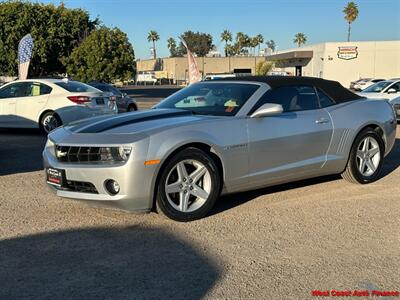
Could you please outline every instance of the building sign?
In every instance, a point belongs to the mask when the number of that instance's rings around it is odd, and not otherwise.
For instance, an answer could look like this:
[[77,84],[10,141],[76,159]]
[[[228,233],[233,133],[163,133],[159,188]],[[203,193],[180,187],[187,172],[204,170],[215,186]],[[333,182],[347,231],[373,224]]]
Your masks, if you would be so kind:
[[339,49],[337,54],[339,59],[348,60],[354,59],[357,58],[358,54],[357,47],[353,46],[348,46],[344,47],[338,47],[338,49]]

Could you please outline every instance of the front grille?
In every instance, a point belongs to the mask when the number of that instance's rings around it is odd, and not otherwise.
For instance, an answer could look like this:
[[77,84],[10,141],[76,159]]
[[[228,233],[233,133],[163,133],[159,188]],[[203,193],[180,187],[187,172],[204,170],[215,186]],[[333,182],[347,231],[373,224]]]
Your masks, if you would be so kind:
[[101,156],[100,155],[100,147],[84,147],[64,146],[60,146],[56,145],[56,156],[59,162],[96,162],[100,161]]
[[87,193],[98,194],[98,192],[94,185],[93,184],[88,182],[74,181],[67,180],[67,183],[65,189],[67,189],[69,191]]

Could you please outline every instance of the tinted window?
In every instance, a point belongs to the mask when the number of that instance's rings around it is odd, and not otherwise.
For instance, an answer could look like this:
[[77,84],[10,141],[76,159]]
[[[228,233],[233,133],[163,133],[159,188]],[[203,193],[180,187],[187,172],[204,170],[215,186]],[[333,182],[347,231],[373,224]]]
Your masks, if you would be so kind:
[[317,90],[318,95],[320,104],[321,107],[327,107],[335,104],[335,102],[329,97],[324,93],[318,89]]
[[262,105],[266,103],[272,103],[281,104],[283,108],[284,112],[296,111],[318,109],[319,107],[318,103],[318,99],[314,88],[310,86],[288,86],[284,87],[281,87],[269,90],[264,94],[255,106],[250,113],[252,113]]
[[400,82],[398,82],[396,83],[391,86],[390,86],[388,90],[391,89],[397,90],[395,91],[398,92],[400,91]]
[[121,96],[122,94],[119,90],[110,85],[106,85],[104,84],[96,85],[97,84],[93,85],[92,86],[104,92],[108,92],[111,93],[116,96]]
[[83,83],[74,81],[64,81],[60,82],[55,82],[55,84],[64,89],[70,92],[98,92],[98,90],[97,89]]
[[52,88],[44,84],[40,84],[40,94],[43,95],[50,94],[52,90]]
[[3,87],[0,91],[0,98],[10,98],[25,97],[28,93],[28,87],[31,86],[26,83],[16,83]]
[[41,83],[29,82],[24,82],[20,83],[17,83],[7,86],[0,90],[0,98],[10,98],[29,97],[43,95],[50,94],[52,90],[52,88],[46,85]]
[[222,83],[200,82],[202,83],[195,84],[183,89],[167,98],[158,105],[157,108],[176,108],[189,110],[198,114],[203,114],[229,116],[235,115],[243,105],[254,93],[259,87],[258,85],[250,84],[228,83]]
[[378,93],[382,91],[382,90],[394,82],[390,81],[382,81],[377,83],[376,83],[367,88],[362,91],[363,93],[366,92]]

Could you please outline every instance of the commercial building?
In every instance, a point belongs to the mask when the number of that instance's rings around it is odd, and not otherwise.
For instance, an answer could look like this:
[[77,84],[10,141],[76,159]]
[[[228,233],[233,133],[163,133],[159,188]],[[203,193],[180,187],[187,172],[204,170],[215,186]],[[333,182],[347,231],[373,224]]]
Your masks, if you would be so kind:
[[[258,62],[269,60],[275,64],[274,71],[280,71],[289,75],[310,76],[340,81],[344,86],[348,87],[352,81],[362,78],[389,78],[400,77],[400,41],[367,41],[365,42],[330,42],[306,46],[277,52],[271,55],[248,57],[237,56],[233,57],[196,57],[197,64],[203,75],[230,73],[243,73],[254,74]],[[160,77],[167,78],[173,82],[186,82],[188,70],[187,57],[167,58],[143,60],[137,60],[137,72],[156,72]]]
[[366,41],[364,42],[330,42],[306,46],[300,48],[285,50],[266,57],[267,59],[275,62],[275,69],[281,70],[297,76],[311,76],[334,80],[338,81],[347,88],[351,82],[360,78],[380,78],[387,79],[396,77],[400,77],[400,41]]
[[[195,57],[199,69],[203,76],[213,74],[246,73],[251,74],[255,74],[256,64],[262,61],[266,61],[266,57],[260,56],[246,57],[238,56],[233,57]],[[137,61],[137,72],[155,72],[157,76],[169,79],[175,83],[178,82],[185,82],[188,77],[188,62],[186,57],[176,57],[172,58],[167,58],[140,60]]]

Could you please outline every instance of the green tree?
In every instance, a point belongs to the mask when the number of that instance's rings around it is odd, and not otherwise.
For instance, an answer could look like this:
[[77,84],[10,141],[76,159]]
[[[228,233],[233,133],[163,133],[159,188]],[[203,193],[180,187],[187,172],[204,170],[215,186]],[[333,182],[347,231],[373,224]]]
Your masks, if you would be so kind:
[[148,33],[147,41],[148,39],[148,42],[152,42],[153,46],[153,59],[156,59],[157,55],[156,54],[156,44],[154,43],[160,39],[159,35],[156,31],[152,30]]
[[30,33],[34,40],[34,47],[28,76],[33,77],[65,73],[65,67],[62,63],[62,60],[68,57],[71,53],[74,47],[78,46],[81,42],[99,23],[99,19],[90,20],[88,12],[81,9],[71,9],[67,8],[62,4],[58,6],[51,4],[43,4],[34,2],[16,1],[5,1],[0,4],[0,74],[5,74],[15,76],[18,72],[18,61],[17,57],[18,47],[18,43],[23,36]]
[[234,45],[228,44],[225,49],[227,54],[227,56],[234,56],[236,53],[236,46]]
[[73,51],[70,57],[65,62],[68,74],[73,78],[82,81],[87,82],[92,80],[110,82],[118,80],[127,80],[132,78],[135,70],[134,59],[134,52],[132,46],[128,40],[127,35],[117,28],[110,29],[106,27],[102,27],[95,30],[77,47]]
[[167,46],[170,52],[170,57],[177,57],[178,55],[177,45],[175,39],[171,37],[167,40]]
[[357,4],[355,2],[351,1],[352,2],[348,2],[346,6],[343,10],[345,20],[348,22],[348,32],[347,41],[350,41],[351,29],[351,24],[357,19],[359,12]]
[[250,37],[242,32],[238,32],[236,35],[236,41],[235,45],[236,50],[236,54],[240,54],[246,52],[243,50],[247,47],[250,47]]
[[262,34],[258,34],[259,35],[256,35],[255,39],[257,40],[258,52],[258,56],[260,53],[260,48],[261,44],[265,43],[264,42],[264,38]]
[[[212,42],[213,40],[211,35],[209,34],[199,32],[185,31],[181,36],[185,41],[187,45],[191,52],[195,53],[197,56],[202,57],[206,56],[212,48],[213,46]],[[181,41],[178,51],[180,55],[186,54],[186,49],[182,43]]]
[[267,76],[269,71],[272,69],[273,65],[271,62],[263,61],[259,62],[258,62],[256,66],[256,76]]
[[270,40],[266,42],[267,47],[270,49],[271,49],[272,52],[275,52],[276,46],[275,42],[274,40]]
[[252,37],[254,38],[250,38],[250,47],[252,50],[253,55],[255,56],[255,50],[258,45],[259,47],[259,42],[257,38],[258,37]]
[[305,34],[303,33],[296,33],[294,38],[293,42],[297,44],[299,48],[300,47],[307,42],[307,38]]
[[225,43],[225,56],[228,56],[228,51],[227,46],[228,48],[228,42],[231,42],[232,40],[232,35],[230,31],[228,30],[224,30],[221,34],[221,41],[224,41]]

